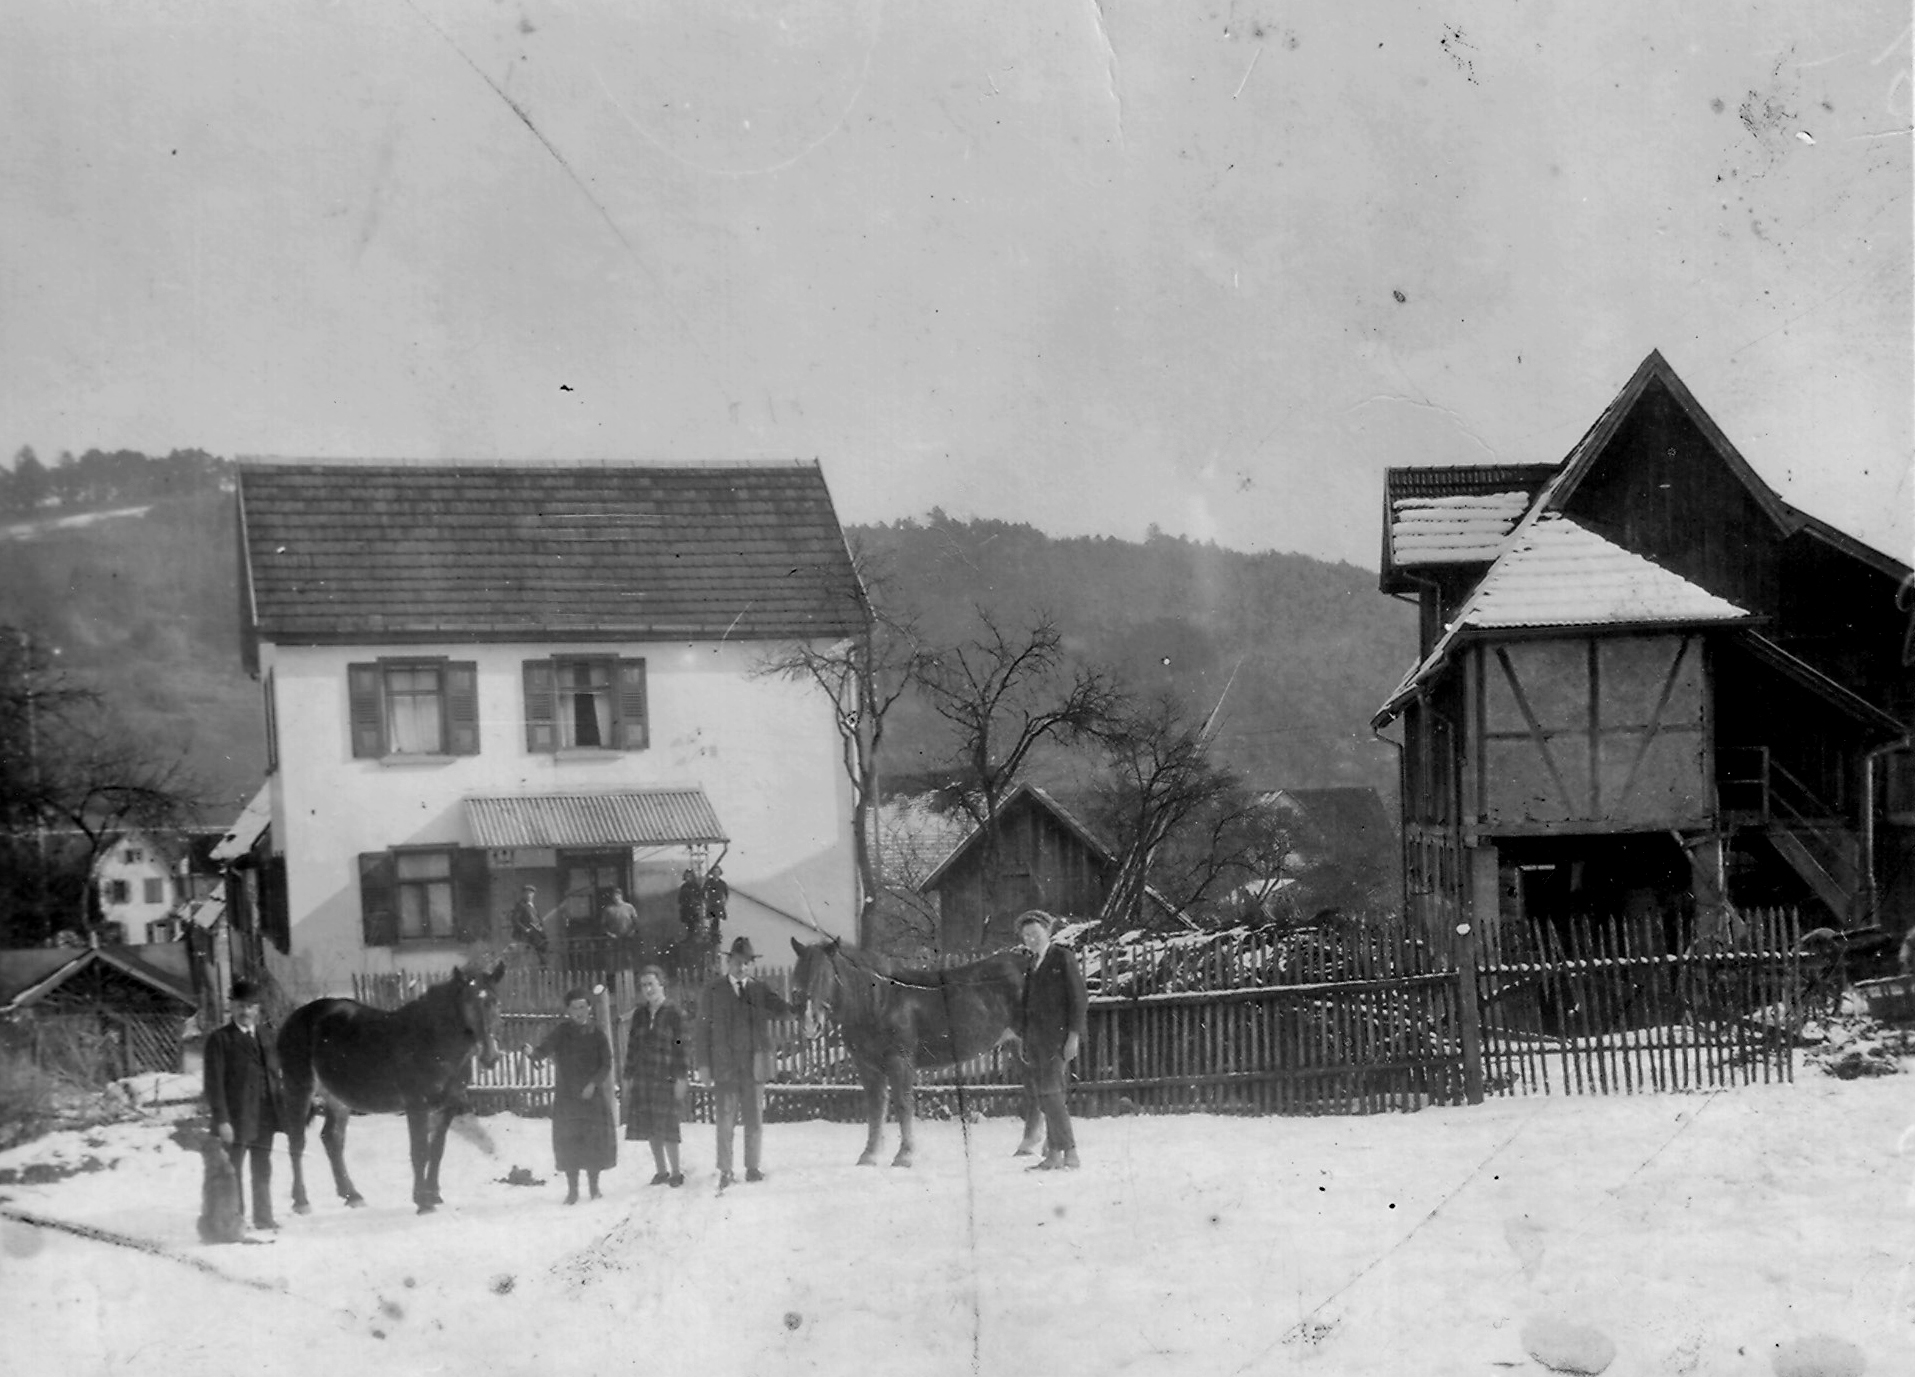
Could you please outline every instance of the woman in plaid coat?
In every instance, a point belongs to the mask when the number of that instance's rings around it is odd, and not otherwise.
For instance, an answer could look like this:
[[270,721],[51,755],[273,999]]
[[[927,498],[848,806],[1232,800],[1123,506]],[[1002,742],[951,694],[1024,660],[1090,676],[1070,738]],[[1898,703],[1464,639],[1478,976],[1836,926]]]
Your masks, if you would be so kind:
[[665,973],[657,966],[646,966],[639,976],[638,989],[641,1002],[633,1011],[625,1064],[627,1080],[625,1137],[649,1142],[657,1170],[650,1184],[678,1187],[685,1183],[679,1160],[679,1119],[687,1098],[690,1069],[684,1022],[680,1009],[665,999]]

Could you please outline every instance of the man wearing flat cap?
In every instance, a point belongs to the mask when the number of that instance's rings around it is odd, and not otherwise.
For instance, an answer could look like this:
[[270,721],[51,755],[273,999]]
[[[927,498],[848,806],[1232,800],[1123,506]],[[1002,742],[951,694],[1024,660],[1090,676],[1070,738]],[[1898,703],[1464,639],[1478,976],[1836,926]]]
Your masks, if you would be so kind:
[[283,1130],[286,1108],[280,1067],[272,1031],[261,1022],[262,989],[256,982],[239,978],[231,987],[230,1020],[208,1036],[203,1053],[204,1091],[212,1129],[227,1152],[237,1179],[242,1161],[250,1159],[253,1228],[263,1230],[277,1229],[270,1200],[272,1143],[274,1134]]
[[733,1184],[733,1128],[743,1115],[746,1182],[762,1182],[761,1157],[764,1085],[773,1072],[769,1019],[791,1015],[792,1009],[780,995],[750,974],[756,955],[748,936],[735,939],[725,958],[726,972],[707,987],[702,1003],[697,1058],[699,1073],[713,1084],[716,1098],[717,1165],[721,1187]]

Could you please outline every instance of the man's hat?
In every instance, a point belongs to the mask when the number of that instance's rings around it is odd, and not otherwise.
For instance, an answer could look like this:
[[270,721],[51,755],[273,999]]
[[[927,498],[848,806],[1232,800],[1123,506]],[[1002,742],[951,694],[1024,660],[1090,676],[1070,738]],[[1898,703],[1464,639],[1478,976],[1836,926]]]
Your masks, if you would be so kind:
[[231,998],[233,1002],[256,1004],[261,1002],[262,990],[258,983],[249,979],[241,978],[234,981],[231,988]]
[[748,937],[741,935],[735,939],[729,950],[728,955],[750,961],[757,959],[756,954]]

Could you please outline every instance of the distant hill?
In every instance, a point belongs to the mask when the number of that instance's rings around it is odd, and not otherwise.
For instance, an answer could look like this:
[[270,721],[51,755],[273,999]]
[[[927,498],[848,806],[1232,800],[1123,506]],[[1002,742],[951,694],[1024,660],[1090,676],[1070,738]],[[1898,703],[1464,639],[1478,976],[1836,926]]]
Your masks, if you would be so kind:
[[[1097,537],[1054,539],[1031,527],[996,521],[955,521],[935,512],[925,519],[851,528],[847,535],[885,568],[904,604],[921,609],[924,628],[935,640],[962,636],[976,606],[989,606],[1010,620],[1045,611],[1055,620],[1075,653],[1110,668],[1139,688],[1173,687],[1204,712],[1224,694],[1218,748],[1251,785],[1261,788],[1371,785],[1394,815],[1397,768],[1395,748],[1373,737],[1367,719],[1404,673],[1416,644],[1414,609],[1378,593],[1373,571],[1292,554],[1251,554],[1156,534],[1142,543]],[[919,705],[902,712],[886,772],[912,783],[935,783],[941,724]]]
[[[901,599],[920,610],[927,633],[961,636],[976,605],[990,606],[1011,623],[1038,609],[1054,617],[1073,652],[1114,669],[1138,687],[1174,686],[1207,711],[1227,683],[1219,748],[1250,783],[1261,788],[1370,785],[1394,812],[1396,753],[1370,735],[1366,719],[1400,676],[1415,645],[1413,609],[1377,593],[1373,572],[1295,555],[1242,553],[1161,535],[1139,543],[1106,538],[1054,539],[1031,527],[992,521],[958,522],[935,513],[925,519],[849,529],[849,538],[888,566]],[[264,769],[263,715],[258,688],[239,668],[235,516],[230,492],[203,491],[155,500],[136,515],[84,514],[65,509],[0,529],[0,623],[22,625],[54,647],[73,673],[99,687],[132,728],[187,756],[210,789],[209,820],[225,820],[258,785]],[[885,772],[900,785],[933,780],[943,748],[938,719],[914,703],[895,717]]]

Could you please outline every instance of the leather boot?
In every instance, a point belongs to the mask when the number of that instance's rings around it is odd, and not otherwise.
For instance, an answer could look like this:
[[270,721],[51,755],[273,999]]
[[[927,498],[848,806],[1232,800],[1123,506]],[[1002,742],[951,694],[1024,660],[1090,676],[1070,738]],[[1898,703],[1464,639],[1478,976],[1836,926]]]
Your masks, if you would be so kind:
[[1045,1133],[1041,1126],[1025,1135],[1014,1152],[1013,1156],[1031,1156],[1044,1144]]
[[1075,1170],[1079,1169],[1081,1165],[1077,1151],[1073,1148],[1065,1150],[1061,1164],[1064,1169]]
[[1063,1153],[1053,1149],[1047,1151],[1041,1160],[1025,1169],[1028,1171],[1050,1171],[1063,1169],[1065,1165]]

